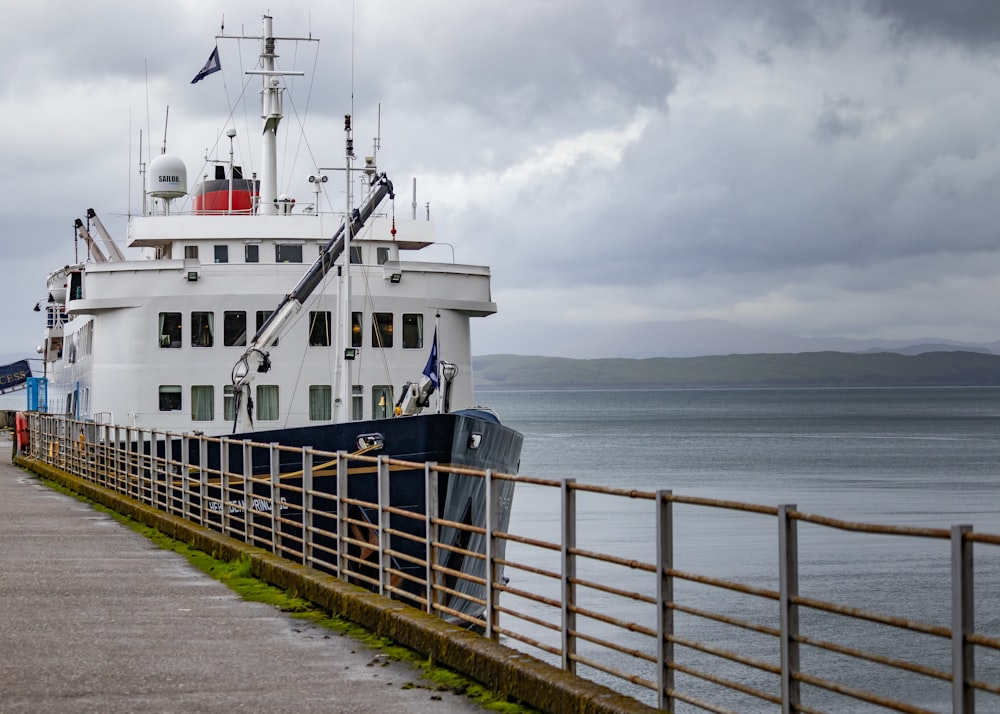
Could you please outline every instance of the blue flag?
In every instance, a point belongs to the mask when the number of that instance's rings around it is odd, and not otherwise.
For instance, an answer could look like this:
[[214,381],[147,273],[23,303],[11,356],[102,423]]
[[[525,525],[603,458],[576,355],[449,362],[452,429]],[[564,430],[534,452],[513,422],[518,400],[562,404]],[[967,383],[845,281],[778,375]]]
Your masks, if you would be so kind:
[[215,47],[209,57],[203,68],[199,71],[191,82],[193,84],[203,79],[210,74],[221,70],[221,65],[218,53],[218,47]]
[[438,371],[438,351],[437,328],[435,327],[434,336],[430,354],[428,360],[422,373],[430,380],[436,389],[440,387],[440,381]]

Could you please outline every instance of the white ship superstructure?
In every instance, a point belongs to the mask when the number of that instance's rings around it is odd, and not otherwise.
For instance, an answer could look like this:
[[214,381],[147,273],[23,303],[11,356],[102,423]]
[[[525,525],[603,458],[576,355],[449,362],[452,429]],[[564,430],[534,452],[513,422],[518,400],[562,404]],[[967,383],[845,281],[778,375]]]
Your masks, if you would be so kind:
[[[289,215],[266,216],[170,215],[132,218],[128,247],[144,248],[157,257],[123,261],[89,262],[58,271],[49,282],[50,325],[44,350],[49,387],[49,410],[109,422],[168,429],[224,432],[234,417],[230,373],[251,338],[322,249],[342,221],[341,215]],[[488,267],[407,259],[434,242],[431,222],[396,219],[396,237],[391,236],[392,219],[379,215],[354,239],[351,266],[351,320],[346,341],[334,339],[338,320],[337,274],[329,274],[324,288],[298,314],[272,351],[272,369],[255,380],[256,429],[388,417],[404,383],[421,377],[437,326],[442,356],[457,367],[451,394],[452,409],[473,405],[469,317],[493,314]],[[351,384],[350,406],[339,404],[338,378]],[[343,360],[343,350],[353,351],[354,359]],[[433,410],[442,392],[431,396]]]
[[[46,339],[42,347],[50,411],[98,421],[170,430],[227,433],[239,419],[241,385],[230,375],[247,350],[259,357],[253,337],[344,225],[345,211],[320,211],[320,194],[333,176],[341,193],[357,185],[360,200],[378,181],[374,156],[354,170],[350,118],[346,118],[346,173],[319,169],[301,180],[313,197],[267,196],[276,190],[274,149],[282,101],[269,18],[265,18],[262,56],[264,143],[261,177],[246,178],[236,160],[214,162],[214,178],[201,181],[188,196],[185,164],[167,153],[150,163],[143,214],[129,219],[127,246],[136,259],[127,259],[93,211],[76,224],[89,249],[89,260],[55,271],[48,280]],[[252,400],[252,431],[391,417],[405,389],[415,390],[437,334],[439,356],[447,368],[442,387],[427,399],[414,391],[409,397],[431,411],[448,411],[473,406],[469,318],[493,314],[488,267],[420,260],[420,252],[435,244],[430,220],[397,218],[389,203],[383,203],[348,240],[349,249],[324,268],[321,281],[311,295],[282,316],[281,325],[262,350],[271,370],[258,373],[253,361],[247,393]]]

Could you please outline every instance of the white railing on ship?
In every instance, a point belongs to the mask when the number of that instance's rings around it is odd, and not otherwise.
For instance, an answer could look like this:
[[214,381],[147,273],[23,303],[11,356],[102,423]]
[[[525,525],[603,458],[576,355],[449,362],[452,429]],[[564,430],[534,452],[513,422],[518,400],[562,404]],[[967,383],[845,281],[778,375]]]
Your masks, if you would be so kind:
[[[800,512],[792,504],[773,507],[655,492],[635,491],[395,460],[389,457],[302,450],[302,487],[281,483],[277,456],[287,447],[73,421],[60,417],[30,414],[32,457],[155,507],[308,565],[325,569],[429,611],[463,621],[497,640],[672,712],[684,707],[715,712],[757,710],[768,705],[785,712],[839,711],[849,700],[899,712],[931,712],[926,701],[914,703],[830,677],[847,660],[880,667],[875,683],[887,686],[899,672],[946,688],[934,707],[949,701],[953,712],[974,712],[978,696],[990,711],[1000,707],[1000,623],[990,611],[989,633],[976,630],[972,545],[1000,546],[1000,536],[976,533],[968,526],[939,529],[853,523]],[[944,608],[947,625],[801,595],[808,578],[800,578],[799,524],[861,537],[890,536],[950,543],[950,601]],[[776,588],[675,568],[680,532],[675,517],[678,508],[714,509],[772,519],[777,542]],[[437,480],[440,474],[457,473],[484,479],[490,504],[484,528],[431,517],[387,506],[393,468],[424,469],[429,512],[436,512]],[[582,547],[579,498],[597,499],[597,510],[617,511],[614,503],[645,504],[647,542],[648,560]],[[556,540],[497,530],[494,484],[499,481],[516,481],[519,499],[550,497],[561,526]],[[442,527],[488,535],[482,552],[460,552],[485,562],[485,573],[506,573],[507,577],[477,578],[439,566],[441,550],[459,550],[438,540]],[[363,502],[314,490],[313,471],[335,465],[339,494],[346,493],[348,466],[377,469],[381,504]],[[943,644],[946,655],[932,654],[929,663],[865,649],[867,630],[877,626]],[[226,457],[214,471],[172,458],[170,445],[180,439],[184,455],[195,442],[203,464],[210,443],[237,444],[243,451],[244,473],[230,473]],[[399,538],[414,538],[389,526],[389,513],[424,522],[423,559],[398,551]],[[838,618],[866,629],[851,641],[834,642],[806,627],[806,613],[810,623]],[[426,596],[415,595],[400,586],[414,577],[393,567],[393,559],[420,565],[431,588]],[[486,614],[477,619],[440,603],[454,597],[472,599]],[[484,599],[442,585],[445,576],[479,583]],[[272,467],[265,478],[251,474],[252,454],[267,449]],[[349,504],[379,509],[377,522],[347,518]],[[736,614],[719,611],[735,594],[757,604]],[[243,509],[239,501],[247,484],[266,487]],[[337,518],[336,533],[313,526],[317,517]],[[350,545],[373,550],[367,561],[347,553]],[[296,519],[281,514],[291,501],[301,501]],[[987,661],[983,672],[976,672],[977,653]],[[164,441],[164,457],[147,445]],[[357,565],[373,565],[374,575],[358,572]],[[751,645],[741,653],[724,641]]]

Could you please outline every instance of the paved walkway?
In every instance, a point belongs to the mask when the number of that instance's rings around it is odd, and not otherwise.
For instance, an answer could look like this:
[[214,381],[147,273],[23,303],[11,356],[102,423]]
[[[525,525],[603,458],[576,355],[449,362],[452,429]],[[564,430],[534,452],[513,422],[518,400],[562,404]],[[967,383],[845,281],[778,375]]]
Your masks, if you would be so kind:
[[193,568],[180,555],[158,549],[145,538],[77,500],[42,486],[34,476],[12,465],[10,436],[0,433],[0,712],[211,712],[254,711],[307,713],[312,712],[405,712],[442,714],[484,711],[464,696],[438,691],[409,665],[393,661],[351,638],[297,621],[266,605],[244,601],[226,587]]

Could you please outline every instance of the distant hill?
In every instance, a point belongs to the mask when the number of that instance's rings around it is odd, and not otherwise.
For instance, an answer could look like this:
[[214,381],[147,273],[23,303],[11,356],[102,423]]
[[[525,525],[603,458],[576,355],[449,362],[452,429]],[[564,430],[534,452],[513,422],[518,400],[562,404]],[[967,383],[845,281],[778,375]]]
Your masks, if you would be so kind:
[[473,358],[475,387],[480,390],[521,389],[618,389],[717,387],[825,387],[900,386],[977,386],[1000,385],[1000,355],[966,351],[936,351],[913,355],[885,352],[863,354],[827,351],[789,354],[742,354],[719,356],[631,359],[623,358],[589,359],[508,355],[487,355]]
[[738,354],[823,352],[827,351],[850,352],[887,351],[908,353],[955,350],[1000,352],[1000,342],[970,343],[926,335],[904,340],[879,338],[858,339],[832,336],[806,337],[782,332],[757,329],[718,319],[697,319],[680,321],[657,321],[584,326],[574,324],[546,325],[521,322],[492,322],[476,335],[475,344],[482,350],[493,354],[519,351],[506,346],[532,344],[532,354],[548,356],[571,356],[575,358],[619,358],[685,357]]

